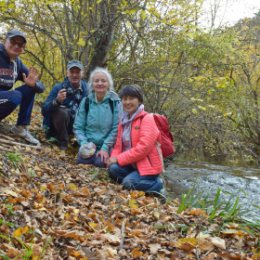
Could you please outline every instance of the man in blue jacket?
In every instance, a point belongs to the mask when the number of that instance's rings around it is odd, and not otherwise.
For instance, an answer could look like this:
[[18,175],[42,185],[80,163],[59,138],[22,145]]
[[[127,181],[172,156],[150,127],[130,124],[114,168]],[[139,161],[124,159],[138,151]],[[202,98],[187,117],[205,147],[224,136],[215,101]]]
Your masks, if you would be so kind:
[[[32,144],[39,145],[40,143],[37,139],[33,137],[26,127],[31,124],[30,122],[35,95],[37,93],[42,93],[44,90],[44,86],[38,79],[38,71],[34,68],[28,69],[19,58],[19,55],[24,52],[27,40],[24,33],[14,29],[7,33],[4,44],[0,44],[0,121],[13,112],[19,104],[20,108],[16,125],[10,129],[14,134],[23,138]],[[25,84],[13,90],[11,90],[17,80],[23,81]]]
[[54,137],[58,142],[60,149],[65,150],[67,149],[69,142],[69,135],[73,133],[73,127],[74,119],[80,103],[83,97],[87,96],[88,92],[88,85],[86,81],[82,80],[83,74],[83,66],[81,62],[77,60],[73,60],[68,62],[67,67],[67,76],[64,81],[55,85],[44,103],[42,109],[42,113],[44,117],[43,124],[47,134],[47,138]]

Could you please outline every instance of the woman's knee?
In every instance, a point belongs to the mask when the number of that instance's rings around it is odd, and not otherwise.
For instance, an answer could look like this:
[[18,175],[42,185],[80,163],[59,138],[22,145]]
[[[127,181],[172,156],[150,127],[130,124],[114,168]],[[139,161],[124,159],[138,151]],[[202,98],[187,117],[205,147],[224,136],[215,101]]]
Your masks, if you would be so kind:
[[122,182],[122,184],[123,188],[128,190],[132,190],[136,189],[136,188],[138,184],[136,180],[134,179],[132,179],[125,177]]
[[122,174],[120,170],[122,168],[116,163],[114,163],[110,165],[108,169],[108,172],[110,177],[115,180],[116,179],[124,177],[123,175],[122,177]]
[[117,173],[119,167],[117,163],[114,163],[110,165],[108,169],[109,173],[113,174],[116,173]]
[[108,169],[108,173],[110,178],[113,180],[118,183],[121,183],[124,177],[121,173],[120,175],[120,166],[116,163],[114,163],[110,165]]

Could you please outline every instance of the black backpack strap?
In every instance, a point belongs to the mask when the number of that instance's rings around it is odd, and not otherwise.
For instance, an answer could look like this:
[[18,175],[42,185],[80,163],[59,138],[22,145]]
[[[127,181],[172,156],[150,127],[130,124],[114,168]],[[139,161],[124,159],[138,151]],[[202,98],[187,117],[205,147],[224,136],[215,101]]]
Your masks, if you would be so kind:
[[[117,102],[110,99],[109,100],[109,104],[112,114],[114,114],[114,107],[116,103],[117,105]],[[88,115],[89,109],[89,105],[90,101],[88,97],[87,97],[85,101],[85,106],[86,116]]]
[[113,100],[109,99],[109,104],[112,114],[114,114],[114,106],[115,102]]
[[85,101],[85,105],[86,117],[87,117],[89,110],[89,98],[87,97]]

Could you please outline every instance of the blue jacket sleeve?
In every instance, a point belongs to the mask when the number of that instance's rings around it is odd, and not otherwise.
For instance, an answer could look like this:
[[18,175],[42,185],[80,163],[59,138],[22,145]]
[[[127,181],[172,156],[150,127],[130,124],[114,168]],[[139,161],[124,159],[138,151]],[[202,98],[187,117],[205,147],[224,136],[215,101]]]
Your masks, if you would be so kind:
[[101,148],[101,150],[107,151],[108,152],[111,150],[115,143],[117,135],[118,130],[119,118],[121,115],[121,102],[117,101],[119,102],[115,102],[113,117],[113,121],[111,130],[105,139],[103,144]]
[[35,88],[35,92],[38,93],[43,93],[45,89],[45,88],[42,82],[38,80],[36,83]]
[[88,140],[86,131],[85,130],[87,122],[86,111],[85,106],[86,98],[87,97],[83,98],[81,102],[75,118],[73,128],[74,133],[78,143],[81,145],[87,143]]
[[57,107],[57,103],[53,101],[56,100],[57,95],[59,91],[62,87],[62,83],[61,85],[60,83],[55,85],[49,94],[49,95],[43,104],[42,109],[42,113],[44,116],[51,112],[52,111]]

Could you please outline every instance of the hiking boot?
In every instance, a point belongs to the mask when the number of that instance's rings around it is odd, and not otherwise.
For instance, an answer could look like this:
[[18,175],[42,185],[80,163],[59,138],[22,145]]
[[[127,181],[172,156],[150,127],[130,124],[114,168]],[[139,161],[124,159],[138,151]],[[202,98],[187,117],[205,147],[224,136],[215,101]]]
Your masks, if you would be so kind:
[[14,126],[11,128],[11,132],[16,135],[24,139],[30,143],[36,145],[40,145],[39,139],[38,141],[34,136],[33,138],[32,134],[28,131],[30,130],[27,129],[23,126]]

